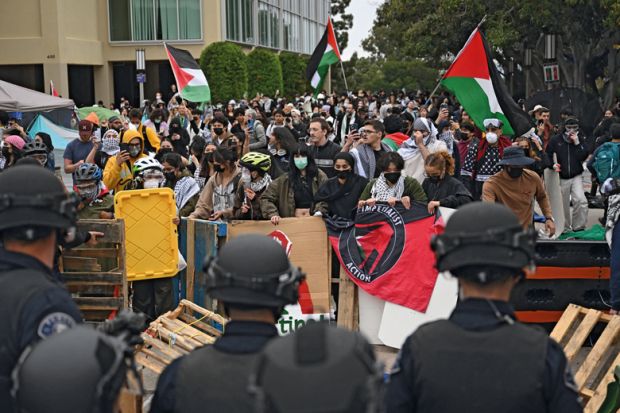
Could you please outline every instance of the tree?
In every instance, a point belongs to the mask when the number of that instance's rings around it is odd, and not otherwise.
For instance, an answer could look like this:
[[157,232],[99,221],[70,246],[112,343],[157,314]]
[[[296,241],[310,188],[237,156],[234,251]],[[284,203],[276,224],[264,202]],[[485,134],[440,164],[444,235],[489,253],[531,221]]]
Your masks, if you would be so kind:
[[226,42],[217,42],[211,44],[202,51],[200,58],[200,66],[208,80],[211,91],[213,102],[225,102],[231,99],[240,99],[248,89],[248,74],[246,56],[242,49],[237,44]]
[[339,48],[341,52],[348,46],[348,30],[352,29],[353,21],[353,15],[345,13],[346,8],[351,4],[351,0],[331,0],[331,14],[334,28]]
[[283,96],[291,97],[297,94],[302,94],[311,89],[310,85],[306,78],[306,73],[305,73],[308,62],[308,58],[301,55],[289,52],[281,52],[279,55],[280,64],[282,69],[283,85]]
[[620,82],[620,51],[613,48],[614,43],[620,43],[620,7],[617,0],[505,0],[501,2],[490,0],[443,0],[439,2],[420,0],[388,0],[379,7],[370,36],[364,40],[363,47],[375,56],[398,60],[414,56],[441,66],[446,67],[463,45],[472,31],[486,13],[487,18],[483,28],[494,53],[494,59],[507,71],[509,60],[514,61],[517,70],[522,70],[525,44],[533,48],[532,80],[535,88],[543,89],[542,69],[545,33],[558,33],[557,60],[561,70],[562,85],[580,88],[598,94],[607,105],[612,101],[614,91]]
[[275,96],[277,90],[282,94],[283,88],[282,68],[278,57],[274,52],[261,48],[256,48],[248,54],[248,96],[252,97],[257,94],[264,94],[270,96]]

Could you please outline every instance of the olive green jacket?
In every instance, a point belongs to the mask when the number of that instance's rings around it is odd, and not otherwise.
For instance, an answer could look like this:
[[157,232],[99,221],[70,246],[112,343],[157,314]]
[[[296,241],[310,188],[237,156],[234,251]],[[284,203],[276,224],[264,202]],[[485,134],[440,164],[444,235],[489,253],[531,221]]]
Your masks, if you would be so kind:
[[[260,201],[260,205],[263,218],[268,219],[274,216],[287,217],[295,217],[295,207],[294,192],[293,188],[290,184],[288,174],[283,174],[273,181],[261,196]],[[312,182],[312,190],[313,194],[317,193],[319,187],[325,183],[328,179],[324,172],[318,169],[318,173]],[[310,211],[311,215],[320,210],[326,210],[327,206],[325,202],[319,202],[314,204]]]

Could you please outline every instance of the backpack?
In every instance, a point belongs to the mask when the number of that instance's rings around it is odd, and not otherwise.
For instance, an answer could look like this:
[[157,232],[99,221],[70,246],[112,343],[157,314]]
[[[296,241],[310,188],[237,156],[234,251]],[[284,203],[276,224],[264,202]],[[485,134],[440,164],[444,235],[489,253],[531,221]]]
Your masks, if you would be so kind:
[[612,178],[616,179],[620,178],[620,143],[607,142],[598,149],[593,166],[600,184],[604,183],[608,178]]

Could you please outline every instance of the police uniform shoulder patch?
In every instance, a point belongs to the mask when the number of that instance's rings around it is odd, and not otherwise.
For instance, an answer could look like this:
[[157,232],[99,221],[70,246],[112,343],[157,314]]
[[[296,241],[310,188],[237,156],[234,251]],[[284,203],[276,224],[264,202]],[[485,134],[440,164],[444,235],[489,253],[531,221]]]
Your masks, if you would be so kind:
[[76,323],[74,319],[68,314],[61,312],[55,312],[47,315],[40,322],[37,330],[38,336],[42,338],[46,338],[59,333],[67,329],[74,327]]

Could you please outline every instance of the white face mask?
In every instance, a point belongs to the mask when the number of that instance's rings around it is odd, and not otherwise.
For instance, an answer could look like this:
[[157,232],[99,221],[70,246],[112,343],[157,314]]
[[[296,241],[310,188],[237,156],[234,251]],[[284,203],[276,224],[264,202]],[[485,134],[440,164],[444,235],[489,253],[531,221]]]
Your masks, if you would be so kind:
[[143,184],[144,189],[148,189],[159,188],[160,186],[161,181],[158,179],[149,179],[144,181],[144,186]]
[[486,135],[486,139],[489,144],[493,144],[497,143],[498,139],[498,137],[496,133],[492,132],[487,132]]

